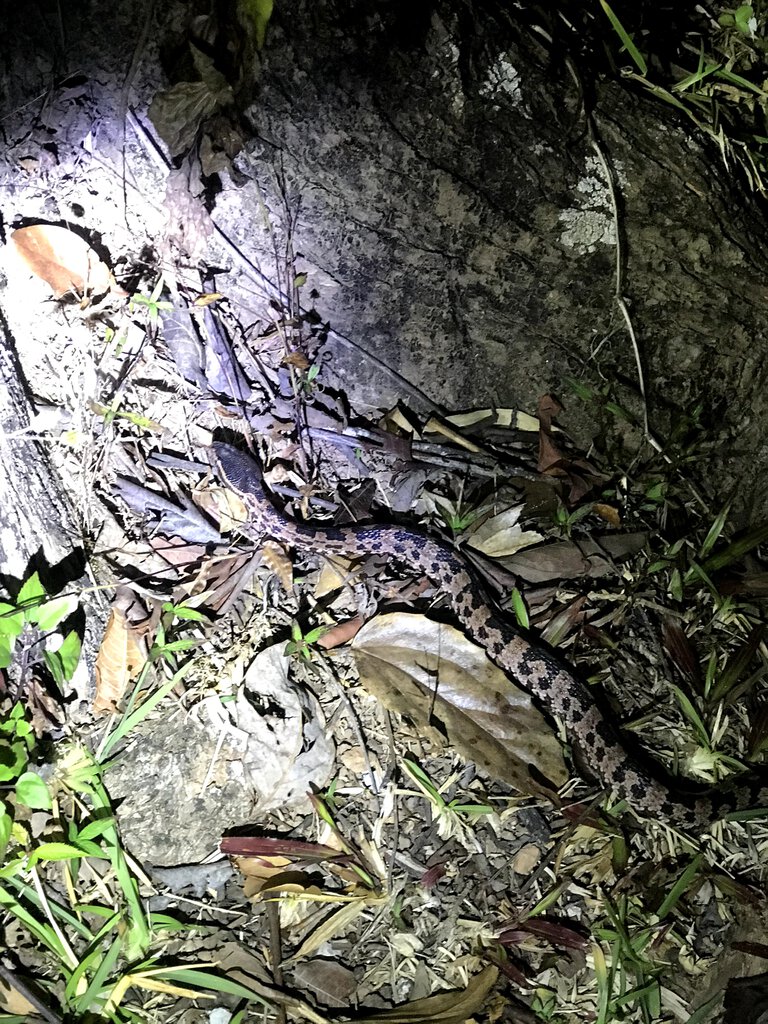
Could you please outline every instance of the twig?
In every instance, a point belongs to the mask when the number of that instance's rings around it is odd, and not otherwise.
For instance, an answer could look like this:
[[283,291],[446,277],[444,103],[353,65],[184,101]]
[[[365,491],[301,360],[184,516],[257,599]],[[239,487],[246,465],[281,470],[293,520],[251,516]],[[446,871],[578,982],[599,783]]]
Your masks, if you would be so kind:
[[0,962],[0,976],[25,999],[26,999],[49,1024],[62,1024],[62,1018],[48,1007],[35,992],[31,989],[19,978],[15,972]]
[[[283,982],[282,961],[283,957],[281,929],[279,915],[279,907],[276,902],[268,901],[266,907],[267,916],[269,927],[269,941],[271,965],[271,972],[276,985],[282,988]],[[277,1024],[286,1024],[287,1018],[285,1005],[277,1005],[276,1010],[276,1016]]]

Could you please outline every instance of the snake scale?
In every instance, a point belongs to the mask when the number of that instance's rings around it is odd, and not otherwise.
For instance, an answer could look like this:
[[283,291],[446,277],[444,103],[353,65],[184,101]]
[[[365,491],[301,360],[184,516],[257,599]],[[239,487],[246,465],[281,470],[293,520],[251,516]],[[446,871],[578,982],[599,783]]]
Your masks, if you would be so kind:
[[768,806],[768,787],[749,775],[750,782],[688,796],[677,790],[671,780],[663,781],[663,774],[631,756],[579,677],[544,646],[524,635],[493,610],[492,602],[466,561],[447,546],[418,529],[378,524],[336,527],[302,524],[278,512],[265,495],[260,467],[249,455],[229,445],[217,442],[213,446],[214,464],[222,480],[243,498],[251,518],[244,530],[255,539],[272,539],[286,545],[318,553],[336,553],[351,557],[378,555],[394,560],[414,574],[422,573],[449,598],[454,614],[466,632],[509,677],[563,722],[570,742],[578,747],[591,771],[636,812],[685,831],[698,833],[735,811]]

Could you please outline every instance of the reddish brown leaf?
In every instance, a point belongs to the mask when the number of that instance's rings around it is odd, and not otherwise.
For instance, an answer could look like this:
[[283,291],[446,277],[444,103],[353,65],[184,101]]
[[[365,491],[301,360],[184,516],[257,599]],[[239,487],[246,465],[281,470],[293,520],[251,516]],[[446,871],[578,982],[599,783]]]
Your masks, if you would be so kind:
[[329,650],[342,645],[350,641],[359,631],[367,620],[362,615],[357,615],[338,624],[329,630],[318,639],[317,644],[325,650]]
[[662,631],[662,641],[665,650],[672,663],[690,683],[694,685],[699,693],[703,693],[703,683],[700,663],[692,646],[684,631],[677,622],[671,619],[666,619],[663,624]]
[[249,857],[283,857],[291,861],[320,862],[326,860],[337,860],[348,861],[352,859],[331,846],[303,841],[249,836],[232,836],[222,838],[220,845],[221,852],[230,856]]
[[95,667],[96,681],[96,692],[93,703],[93,713],[106,712],[114,712],[122,699],[130,681],[136,677],[146,663],[146,649],[140,637],[138,629],[129,622],[125,612],[115,605],[111,612],[97,658]]
[[47,282],[58,299],[69,292],[81,298],[90,295],[100,295],[110,291],[117,294],[126,295],[116,284],[109,269],[81,236],[64,227],[47,224],[41,224],[17,229],[12,233],[11,240],[17,257],[34,274]]

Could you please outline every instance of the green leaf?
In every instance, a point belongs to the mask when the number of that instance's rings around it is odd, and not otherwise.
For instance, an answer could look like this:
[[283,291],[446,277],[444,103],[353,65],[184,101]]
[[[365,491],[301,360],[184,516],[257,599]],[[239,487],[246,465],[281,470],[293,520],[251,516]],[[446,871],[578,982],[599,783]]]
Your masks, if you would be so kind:
[[209,620],[207,616],[195,609],[187,607],[183,605],[175,606],[171,605],[170,609],[176,618],[180,619],[205,622],[207,623]]
[[236,981],[201,970],[171,967],[164,971],[157,973],[154,977],[176,982],[195,985],[200,988],[234,996],[239,999],[246,999],[250,1001],[255,1001],[266,1007],[271,1007],[270,1003],[262,996]]
[[50,809],[52,805],[50,794],[44,780],[36,772],[28,771],[20,776],[16,783],[15,791],[17,800],[26,806],[33,809]]
[[708,751],[711,747],[711,743],[710,738],[702,720],[692,703],[685,693],[676,685],[670,684],[671,688],[675,695],[685,716],[694,727],[700,742]]
[[4,862],[7,845],[10,839],[13,825],[13,820],[6,807],[5,803],[0,800],[0,863]]
[[93,820],[78,831],[78,841],[89,841],[101,836],[114,827],[115,820],[113,816]]
[[594,389],[576,379],[568,377],[566,381],[575,394],[581,401],[588,402],[592,401],[595,397],[595,393]]
[[711,701],[716,702],[729,696],[734,697],[732,692],[739,682],[755,655],[763,639],[765,632],[765,624],[759,624],[753,628],[744,644],[730,657],[728,662],[716,683],[708,695]]
[[250,20],[258,50],[262,49],[264,45],[267,27],[273,11],[273,0],[240,0],[239,7],[243,15]]
[[628,53],[643,76],[647,75],[647,65],[645,60],[636,47],[633,41],[626,31],[616,15],[605,0],[600,0],[601,6]]
[[77,596],[73,594],[68,594],[43,603],[35,612],[35,618],[30,621],[36,621],[41,630],[46,631],[52,630],[64,619],[76,609],[78,602]]
[[5,602],[0,602],[0,636],[4,636],[13,637],[17,636],[22,632],[24,624],[24,616],[23,612],[18,610],[16,606],[11,605]]
[[328,632],[328,628],[324,626],[318,626],[309,631],[304,638],[304,642],[307,644],[315,643],[319,639]]
[[79,661],[81,650],[81,640],[75,631],[70,631],[64,639],[58,650],[54,651],[44,651],[44,659],[57,685],[61,686],[72,677]]
[[0,670],[9,667],[12,661],[14,642],[14,638],[0,634]]
[[681,576],[679,571],[676,567],[671,576],[669,586],[669,593],[678,602],[682,601],[683,597],[683,589]]
[[737,540],[728,545],[725,549],[707,558],[703,565],[703,569],[709,573],[717,571],[734,562],[738,561],[757,546],[768,540],[768,523],[750,530]]
[[703,858],[703,854],[697,854],[680,875],[663,901],[657,912],[659,919],[663,920],[692,885],[699,873]]
[[41,861],[57,861],[79,859],[84,856],[83,851],[67,843],[61,842],[49,842],[42,844],[33,851],[29,857],[29,868]]
[[15,739],[10,742],[4,739],[0,743],[0,782],[7,782],[16,779],[26,766],[28,759],[28,746],[22,739]]
[[523,629],[528,629],[530,624],[528,613],[523,597],[517,587],[512,590],[511,597],[512,608],[517,622]]
[[28,621],[36,621],[30,613],[34,614],[34,610],[41,600],[47,596],[45,591],[39,578],[39,574],[36,570],[23,584],[17,598],[17,607],[22,608],[27,612],[26,617]]
[[726,505],[714,521],[707,534],[701,547],[699,557],[704,559],[708,555],[721,535],[730,510],[730,506]]
[[734,12],[734,19],[736,27],[745,35],[751,38],[754,34],[756,25],[754,12],[751,4],[741,4]]

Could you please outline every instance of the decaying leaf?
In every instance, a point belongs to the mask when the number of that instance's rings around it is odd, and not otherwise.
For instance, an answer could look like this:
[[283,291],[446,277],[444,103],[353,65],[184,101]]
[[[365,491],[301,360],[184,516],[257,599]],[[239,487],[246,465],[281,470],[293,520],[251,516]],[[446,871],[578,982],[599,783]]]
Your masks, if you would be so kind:
[[293,955],[283,963],[304,959],[312,955],[326,943],[344,934],[359,916],[372,902],[381,903],[384,897],[376,897],[372,896],[348,903],[336,909],[327,917],[310,933]]
[[314,589],[314,596],[318,600],[340,589],[353,577],[353,560],[337,555],[325,557]]
[[325,784],[332,768],[334,756],[333,742],[326,735],[322,711],[316,697],[290,680],[290,659],[284,656],[285,643],[278,643],[259,652],[246,670],[242,692],[224,707],[233,725],[247,737],[246,747],[242,754],[242,767],[245,777],[251,779],[258,794],[259,811],[278,807],[305,806],[308,792]]
[[509,556],[522,549],[544,541],[544,536],[535,531],[524,530],[519,521],[523,506],[519,505],[507,509],[485,520],[468,538],[469,545],[492,558],[500,558]]
[[167,90],[156,94],[149,108],[149,117],[173,156],[178,155],[191,146],[201,125],[214,111],[232,102],[233,96],[231,88],[225,77],[216,69],[213,59],[191,44],[190,50],[200,81],[178,82]]
[[78,234],[59,225],[40,224],[16,229],[11,236],[12,250],[28,270],[48,283],[58,299],[69,293],[81,298],[111,292],[122,295],[127,294],[118,287],[110,271],[90,245]]
[[312,992],[323,1006],[346,1008],[350,1006],[357,987],[357,980],[352,970],[335,960],[316,958],[305,963],[297,964],[293,972],[295,985],[299,990]]
[[495,967],[489,966],[473,978],[464,990],[441,993],[407,1003],[389,1010],[355,1016],[351,1018],[352,1024],[421,1024],[463,1024],[480,1010],[497,981],[499,970]]
[[112,609],[96,661],[95,669],[96,681],[96,692],[93,703],[93,713],[114,712],[122,699],[129,684],[140,672],[147,660],[146,647],[143,638],[143,632],[131,621],[119,597]]
[[524,431],[533,432],[538,432],[540,424],[537,418],[518,410],[507,408],[486,408],[460,413],[452,414],[446,417],[448,422],[460,428],[482,425],[487,426],[494,426],[507,429],[514,428]]
[[293,563],[283,547],[273,541],[267,541],[262,548],[262,555],[264,562],[277,577],[286,593],[290,593],[293,589]]
[[557,785],[564,783],[567,773],[558,743],[544,717],[535,709],[529,696],[518,688],[486,656],[457,629],[416,614],[394,613],[377,617],[362,628],[351,645],[363,684],[391,710],[408,715],[424,729],[439,725],[440,734],[465,757],[521,791],[544,793],[549,799],[554,795],[532,780],[528,765],[534,765],[542,775]]
[[424,428],[424,433],[443,436],[457,445],[466,449],[474,453],[478,453],[483,450],[479,445],[465,437],[443,420],[433,416],[429,419]]
[[574,579],[585,576],[599,577],[615,571],[614,563],[628,558],[643,548],[647,541],[647,535],[640,532],[608,535],[593,539],[582,538],[578,543],[574,541],[558,541],[520,550],[503,560],[505,568],[530,583],[540,583],[550,580]]

